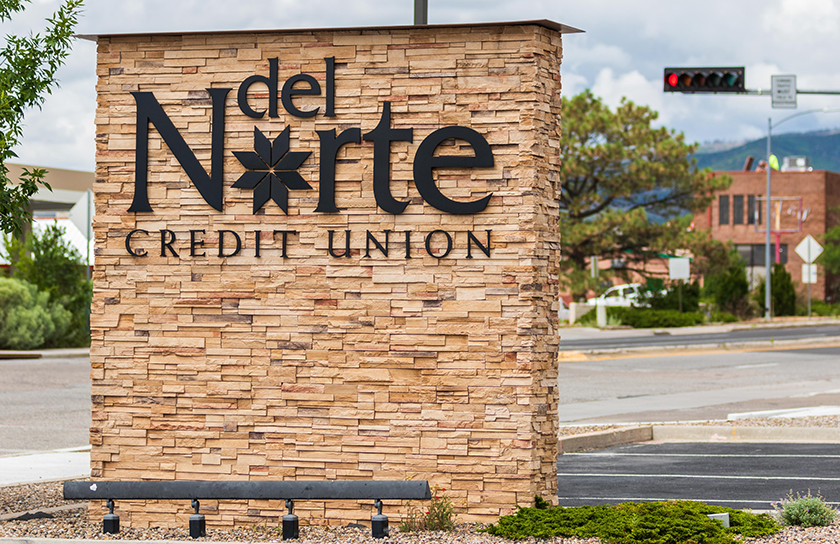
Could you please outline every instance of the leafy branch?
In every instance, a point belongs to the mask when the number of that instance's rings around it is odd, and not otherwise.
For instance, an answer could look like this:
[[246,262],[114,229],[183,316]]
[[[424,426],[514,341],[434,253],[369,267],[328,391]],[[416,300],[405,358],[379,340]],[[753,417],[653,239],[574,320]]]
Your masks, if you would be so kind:
[[[0,230],[20,235],[24,225],[32,219],[28,206],[29,200],[41,186],[51,189],[44,179],[47,170],[37,168],[24,171],[17,185],[9,178],[8,160],[17,157],[14,150],[23,137],[23,119],[27,109],[42,106],[47,96],[57,85],[55,74],[71,50],[72,34],[82,7],[83,0],[66,0],[53,16],[47,19],[48,25],[44,34],[34,33],[23,37],[12,35],[6,36],[6,44],[0,51]],[[0,0],[0,21],[10,20],[15,13],[21,12],[30,0]]]

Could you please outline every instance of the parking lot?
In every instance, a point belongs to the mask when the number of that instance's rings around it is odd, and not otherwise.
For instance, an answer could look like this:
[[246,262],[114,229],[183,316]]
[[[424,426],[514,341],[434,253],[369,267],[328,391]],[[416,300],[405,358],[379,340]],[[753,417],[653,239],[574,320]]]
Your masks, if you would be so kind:
[[819,493],[831,504],[840,505],[840,474],[836,471],[840,457],[840,445],[830,444],[663,443],[644,443],[626,445],[587,452],[561,455],[558,461],[558,502],[564,506],[615,504],[621,502],[683,499],[703,501],[712,504],[742,509],[770,510],[776,502],[792,493]]

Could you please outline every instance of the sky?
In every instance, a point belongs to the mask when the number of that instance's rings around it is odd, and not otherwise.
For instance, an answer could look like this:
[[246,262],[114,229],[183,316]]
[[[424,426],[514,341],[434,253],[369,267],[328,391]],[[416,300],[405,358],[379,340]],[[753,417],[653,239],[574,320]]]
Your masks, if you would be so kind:
[[[563,35],[562,93],[569,97],[588,88],[613,108],[624,98],[659,111],[658,123],[685,135],[688,142],[741,141],[765,137],[769,116],[776,122],[791,114],[814,108],[840,108],[840,96],[798,95],[798,110],[771,109],[770,96],[720,95],[687,95],[663,92],[663,67],[745,66],[747,89],[769,89],[771,74],[796,75],[799,90],[840,90],[840,0],[505,0],[428,0],[430,24],[469,23],[547,19],[581,29],[586,33]],[[257,29],[321,28],[412,24],[414,0],[87,0],[77,29],[79,34]],[[60,84],[41,109],[27,113],[23,144],[16,150],[21,163],[82,170],[94,169],[95,43],[78,39],[66,63],[58,73]],[[25,12],[0,25],[2,35],[26,33],[44,28],[44,21],[60,4],[59,0],[33,0]],[[840,127],[840,113],[820,113],[794,118],[774,129],[774,133],[832,129]]]

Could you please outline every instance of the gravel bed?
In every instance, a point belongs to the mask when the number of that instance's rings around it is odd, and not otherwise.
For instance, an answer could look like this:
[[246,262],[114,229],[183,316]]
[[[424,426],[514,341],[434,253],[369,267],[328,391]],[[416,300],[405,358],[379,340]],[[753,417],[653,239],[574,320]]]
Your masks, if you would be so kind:
[[[41,538],[119,540],[174,540],[191,541],[187,528],[158,528],[136,529],[124,527],[118,535],[105,535],[101,533],[101,521],[89,522],[86,509],[57,512],[49,519],[0,522],[0,538]],[[302,519],[300,543],[308,544],[511,544],[510,540],[477,532],[484,525],[476,524],[461,524],[452,532],[401,533],[393,526],[391,536],[385,539],[373,539],[368,528],[307,526]],[[75,504],[61,499],[61,482],[0,487],[0,510],[4,513]],[[757,539],[744,539],[750,544],[808,544],[840,542],[840,521],[830,526],[809,528],[789,527],[774,535]],[[211,528],[207,529],[207,537],[196,540],[203,541],[251,542],[282,542],[281,535],[277,527],[258,526],[224,530]],[[554,538],[545,540],[529,539],[519,542],[523,544],[602,544],[599,539]]]
[[677,422],[682,425],[730,425],[748,427],[813,427],[836,428],[840,427],[840,416],[817,416],[788,418],[784,417],[770,418],[750,418],[730,420],[717,420],[697,422]]
[[[188,528],[156,528],[136,529],[123,527],[118,535],[104,535],[101,531],[101,522],[89,523],[86,510],[58,513],[51,519],[0,522],[0,538],[10,537],[114,540],[172,540],[191,541]],[[510,540],[477,532],[484,525],[474,524],[461,524],[450,532],[430,532],[400,533],[397,527],[391,527],[391,536],[385,539],[373,539],[368,528],[310,526],[304,525],[302,520],[299,543],[333,544],[511,544]],[[227,530],[208,528],[206,537],[194,540],[201,541],[234,542],[282,542],[282,534],[277,527],[254,526]],[[556,538],[539,542],[557,544],[599,544],[599,539]],[[537,541],[530,539],[522,542]]]
[[[125,528],[117,535],[102,535],[100,521],[90,522],[86,508],[53,513],[53,518],[0,522],[0,538],[9,537],[117,540],[121,539],[144,540],[190,540],[187,527],[170,529],[157,528],[139,529]],[[481,525],[463,524],[452,532],[399,533],[396,526],[392,526],[392,536],[384,540],[372,539],[368,528],[307,526],[302,519],[300,543],[339,544],[494,544],[510,543],[505,539],[477,532]],[[79,503],[62,500],[62,482],[45,483],[0,487],[0,515]],[[830,526],[810,528],[789,527],[775,535],[745,541],[756,544],[808,544],[840,542],[840,521]],[[840,427],[840,415],[796,418],[757,418],[725,421],[721,420],[677,422],[682,425],[724,425],[774,427]],[[215,529],[210,526],[207,537],[199,540],[249,542],[281,542],[281,534],[273,527],[254,527],[225,530]],[[585,425],[560,427],[560,437],[633,426],[617,425]],[[568,539],[558,538],[541,541],[547,544],[600,544],[600,539]],[[538,540],[530,539],[522,542],[527,544]]]
[[75,501],[65,501],[62,497],[63,482],[58,482],[30,484],[0,487],[0,515],[18,512],[23,512],[38,508],[43,509],[71,504]]

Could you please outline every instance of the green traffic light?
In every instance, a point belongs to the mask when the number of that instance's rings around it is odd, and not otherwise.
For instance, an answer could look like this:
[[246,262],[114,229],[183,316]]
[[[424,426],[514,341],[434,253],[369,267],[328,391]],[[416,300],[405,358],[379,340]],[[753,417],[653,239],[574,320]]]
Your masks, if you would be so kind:
[[723,77],[723,82],[725,86],[730,87],[734,87],[738,80],[738,75],[731,73],[726,73]]

